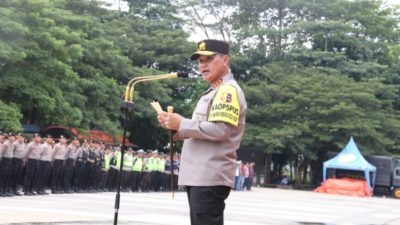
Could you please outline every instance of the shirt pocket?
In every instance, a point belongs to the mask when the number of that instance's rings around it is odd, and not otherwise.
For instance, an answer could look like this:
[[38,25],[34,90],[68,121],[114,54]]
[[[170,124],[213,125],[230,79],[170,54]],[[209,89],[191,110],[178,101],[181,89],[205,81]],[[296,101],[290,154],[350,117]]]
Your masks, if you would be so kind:
[[192,116],[192,119],[198,121],[207,121],[209,108],[210,103],[212,100],[212,96],[209,95],[211,94],[206,94],[208,95],[203,96],[197,104]]

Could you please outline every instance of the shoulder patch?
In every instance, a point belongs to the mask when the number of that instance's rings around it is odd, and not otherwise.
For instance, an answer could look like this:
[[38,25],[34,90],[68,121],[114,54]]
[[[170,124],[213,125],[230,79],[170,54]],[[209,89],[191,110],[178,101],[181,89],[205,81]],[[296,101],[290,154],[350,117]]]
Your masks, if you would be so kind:
[[237,126],[239,121],[240,105],[239,103],[237,91],[235,87],[231,85],[221,85],[218,89],[216,94],[213,100],[208,117],[208,121],[213,122],[222,122],[227,123],[234,126]]

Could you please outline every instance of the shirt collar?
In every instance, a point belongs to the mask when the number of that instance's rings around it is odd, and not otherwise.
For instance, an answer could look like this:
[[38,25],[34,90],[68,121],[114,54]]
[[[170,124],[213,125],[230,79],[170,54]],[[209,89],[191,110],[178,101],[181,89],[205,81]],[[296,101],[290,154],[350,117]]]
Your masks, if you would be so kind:
[[234,79],[233,74],[229,71],[228,73],[221,78],[219,83],[215,86],[212,86],[207,89],[203,94],[204,95],[205,95],[212,91],[216,89],[222,84],[230,80]]

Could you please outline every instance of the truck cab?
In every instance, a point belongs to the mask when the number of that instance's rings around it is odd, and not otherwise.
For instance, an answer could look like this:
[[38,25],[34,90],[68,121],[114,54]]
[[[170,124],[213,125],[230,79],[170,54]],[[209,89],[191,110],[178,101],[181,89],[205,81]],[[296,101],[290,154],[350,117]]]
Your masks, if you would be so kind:
[[394,157],[388,156],[378,156],[369,156],[365,157],[367,161],[376,167],[376,177],[374,190],[374,194],[381,195],[389,195],[393,194],[394,198],[400,198],[400,160]]

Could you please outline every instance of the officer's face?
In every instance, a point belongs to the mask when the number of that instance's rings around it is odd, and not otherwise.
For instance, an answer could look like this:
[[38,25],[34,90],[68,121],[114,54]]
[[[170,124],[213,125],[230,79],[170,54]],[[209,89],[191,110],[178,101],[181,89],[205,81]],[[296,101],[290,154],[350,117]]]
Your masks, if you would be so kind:
[[66,142],[66,139],[64,138],[60,138],[59,142],[63,144],[67,143]]
[[52,144],[53,143],[53,139],[49,137],[47,139],[46,137],[46,141],[48,144]]
[[34,139],[35,142],[38,143],[42,140],[41,139],[39,136],[36,136]]
[[201,55],[199,58],[199,70],[204,80],[211,84],[215,84],[217,82],[228,72],[229,60],[229,56],[221,54],[216,54],[211,56],[207,56]]

